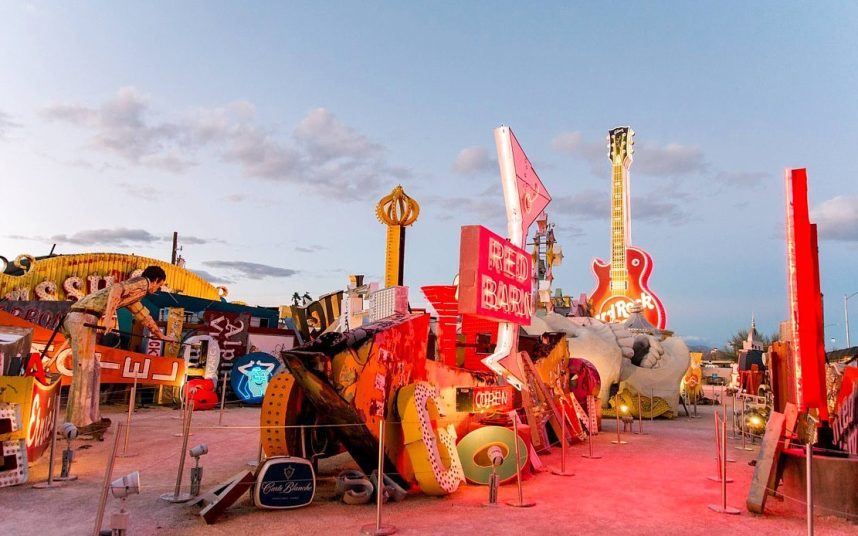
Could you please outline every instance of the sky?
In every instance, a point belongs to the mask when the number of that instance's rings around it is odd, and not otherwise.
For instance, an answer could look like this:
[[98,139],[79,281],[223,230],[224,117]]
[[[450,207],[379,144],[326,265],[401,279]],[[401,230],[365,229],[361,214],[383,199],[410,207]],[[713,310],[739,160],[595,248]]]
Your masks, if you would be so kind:
[[[398,183],[421,205],[420,219],[407,231],[405,279],[414,305],[425,305],[419,286],[452,283],[458,267],[459,227],[479,223],[501,233],[506,225],[492,128],[510,125],[554,199],[547,210],[564,251],[564,264],[555,270],[555,287],[573,296],[593,290],[592,259],[609,257],[610,172],[604,137],[614,126],[629,125],[636,131],[635,158],[630,170],[632,241],[655,259],[650,286],[667,308],[668,327],[692,344],[720,345],[755,315],[759,330],[771,334],[787,314],[784,232],[784,168],[807,167],[813,220],[819,224],[821,273],[829,348],[844,346],[844,295],[858,291],[858,184],[852,158],[858,144],[858,5],[846,2],[820,5],[788,2],[648,3],[388,2],[24,2],[0,1],[0,225],[0,256],[45,255],[55,242],[58,254],[108,250],[170,259],[170,233],[178,230],[187,266],[230,288],[230,298],[261,305],[286,304],[294,291],[318,295],[344,287],[351,272],[379,281],[384,271],[385,228],[375,218],[375,203]],[[858,296],[852,302],[854,340],[858,340]]]

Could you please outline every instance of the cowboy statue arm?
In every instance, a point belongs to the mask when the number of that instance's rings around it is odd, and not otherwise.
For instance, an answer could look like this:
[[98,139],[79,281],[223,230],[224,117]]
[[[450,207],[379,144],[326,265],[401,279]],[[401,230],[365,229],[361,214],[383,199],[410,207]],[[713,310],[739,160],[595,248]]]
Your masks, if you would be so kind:
[[135,319],[143,324],[150,332],[153,336],[159,339],[166,339],[166,337],[151,316],[148,310],[140,302],[136,302],[128,305],[127,307]]

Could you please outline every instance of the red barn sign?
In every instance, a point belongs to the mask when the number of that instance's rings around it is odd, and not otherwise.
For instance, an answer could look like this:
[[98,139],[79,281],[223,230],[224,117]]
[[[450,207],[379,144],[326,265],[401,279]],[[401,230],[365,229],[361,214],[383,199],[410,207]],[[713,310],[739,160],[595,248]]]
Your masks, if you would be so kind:
[[532,258],[527,252],[482,226],[462,226],[461,233],[458,302],[460,314],[471,314],[489,319],[525,325],[529,325],[532,311]]

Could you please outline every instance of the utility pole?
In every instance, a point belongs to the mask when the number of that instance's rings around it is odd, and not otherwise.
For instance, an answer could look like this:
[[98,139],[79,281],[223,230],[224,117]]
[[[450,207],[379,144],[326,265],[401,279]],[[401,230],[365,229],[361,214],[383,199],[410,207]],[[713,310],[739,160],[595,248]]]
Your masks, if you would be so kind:
[[848,300],[852,297],[858,295],[858,292],[855,292],[850,295],[844,294],[844,311],[845,319],[846,341],[846,348],[850,348],[851,346],[849,328],[848,305]]
[[172,245],[171,264],[176,265],[177,261],[177,255],[178,237],[178,233],[174,231],[172,238]]

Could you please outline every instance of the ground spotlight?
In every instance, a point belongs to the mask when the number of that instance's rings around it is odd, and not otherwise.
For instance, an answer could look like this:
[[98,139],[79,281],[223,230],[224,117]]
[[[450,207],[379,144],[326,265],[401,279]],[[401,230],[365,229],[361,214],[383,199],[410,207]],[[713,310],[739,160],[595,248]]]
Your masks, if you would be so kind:
[[202,481],[203,469],[200,465],[200,457],[208,453],[208,448],[206,444],[200,444],[188,450],[191,457],[194,458],[195,466],[191,471],[190,495],[195,497],[199,495]]
[[115,498],[121,499],[125,499],[126,497],[140,493],[140,477],[138,471],[135,471],[113,481],[110,486],[110,491]]
[[62,456],[61,475],[55,479],[62,481],[72,481],[77,479],[77,476],[70,475],[70,471],[71,465],[74,459],[74,451],[72,448],[72,441],[78,437],[78,428],[70,422],[66,422],[58,430],[59,435],[67,441],[67,445],[63,452]]
[[140,476],[138,470],[116,479],[111,482],[110,487],[111,494],[116,498],[121,499],[120,511],[111,515],[110,526],[110,532],[102,531],[101,534],[109,534],[112,536],[122,536],[126,535],[129,527],[130,516],[125,509],[125,501],[129,496],[139,494],[140,492]]

